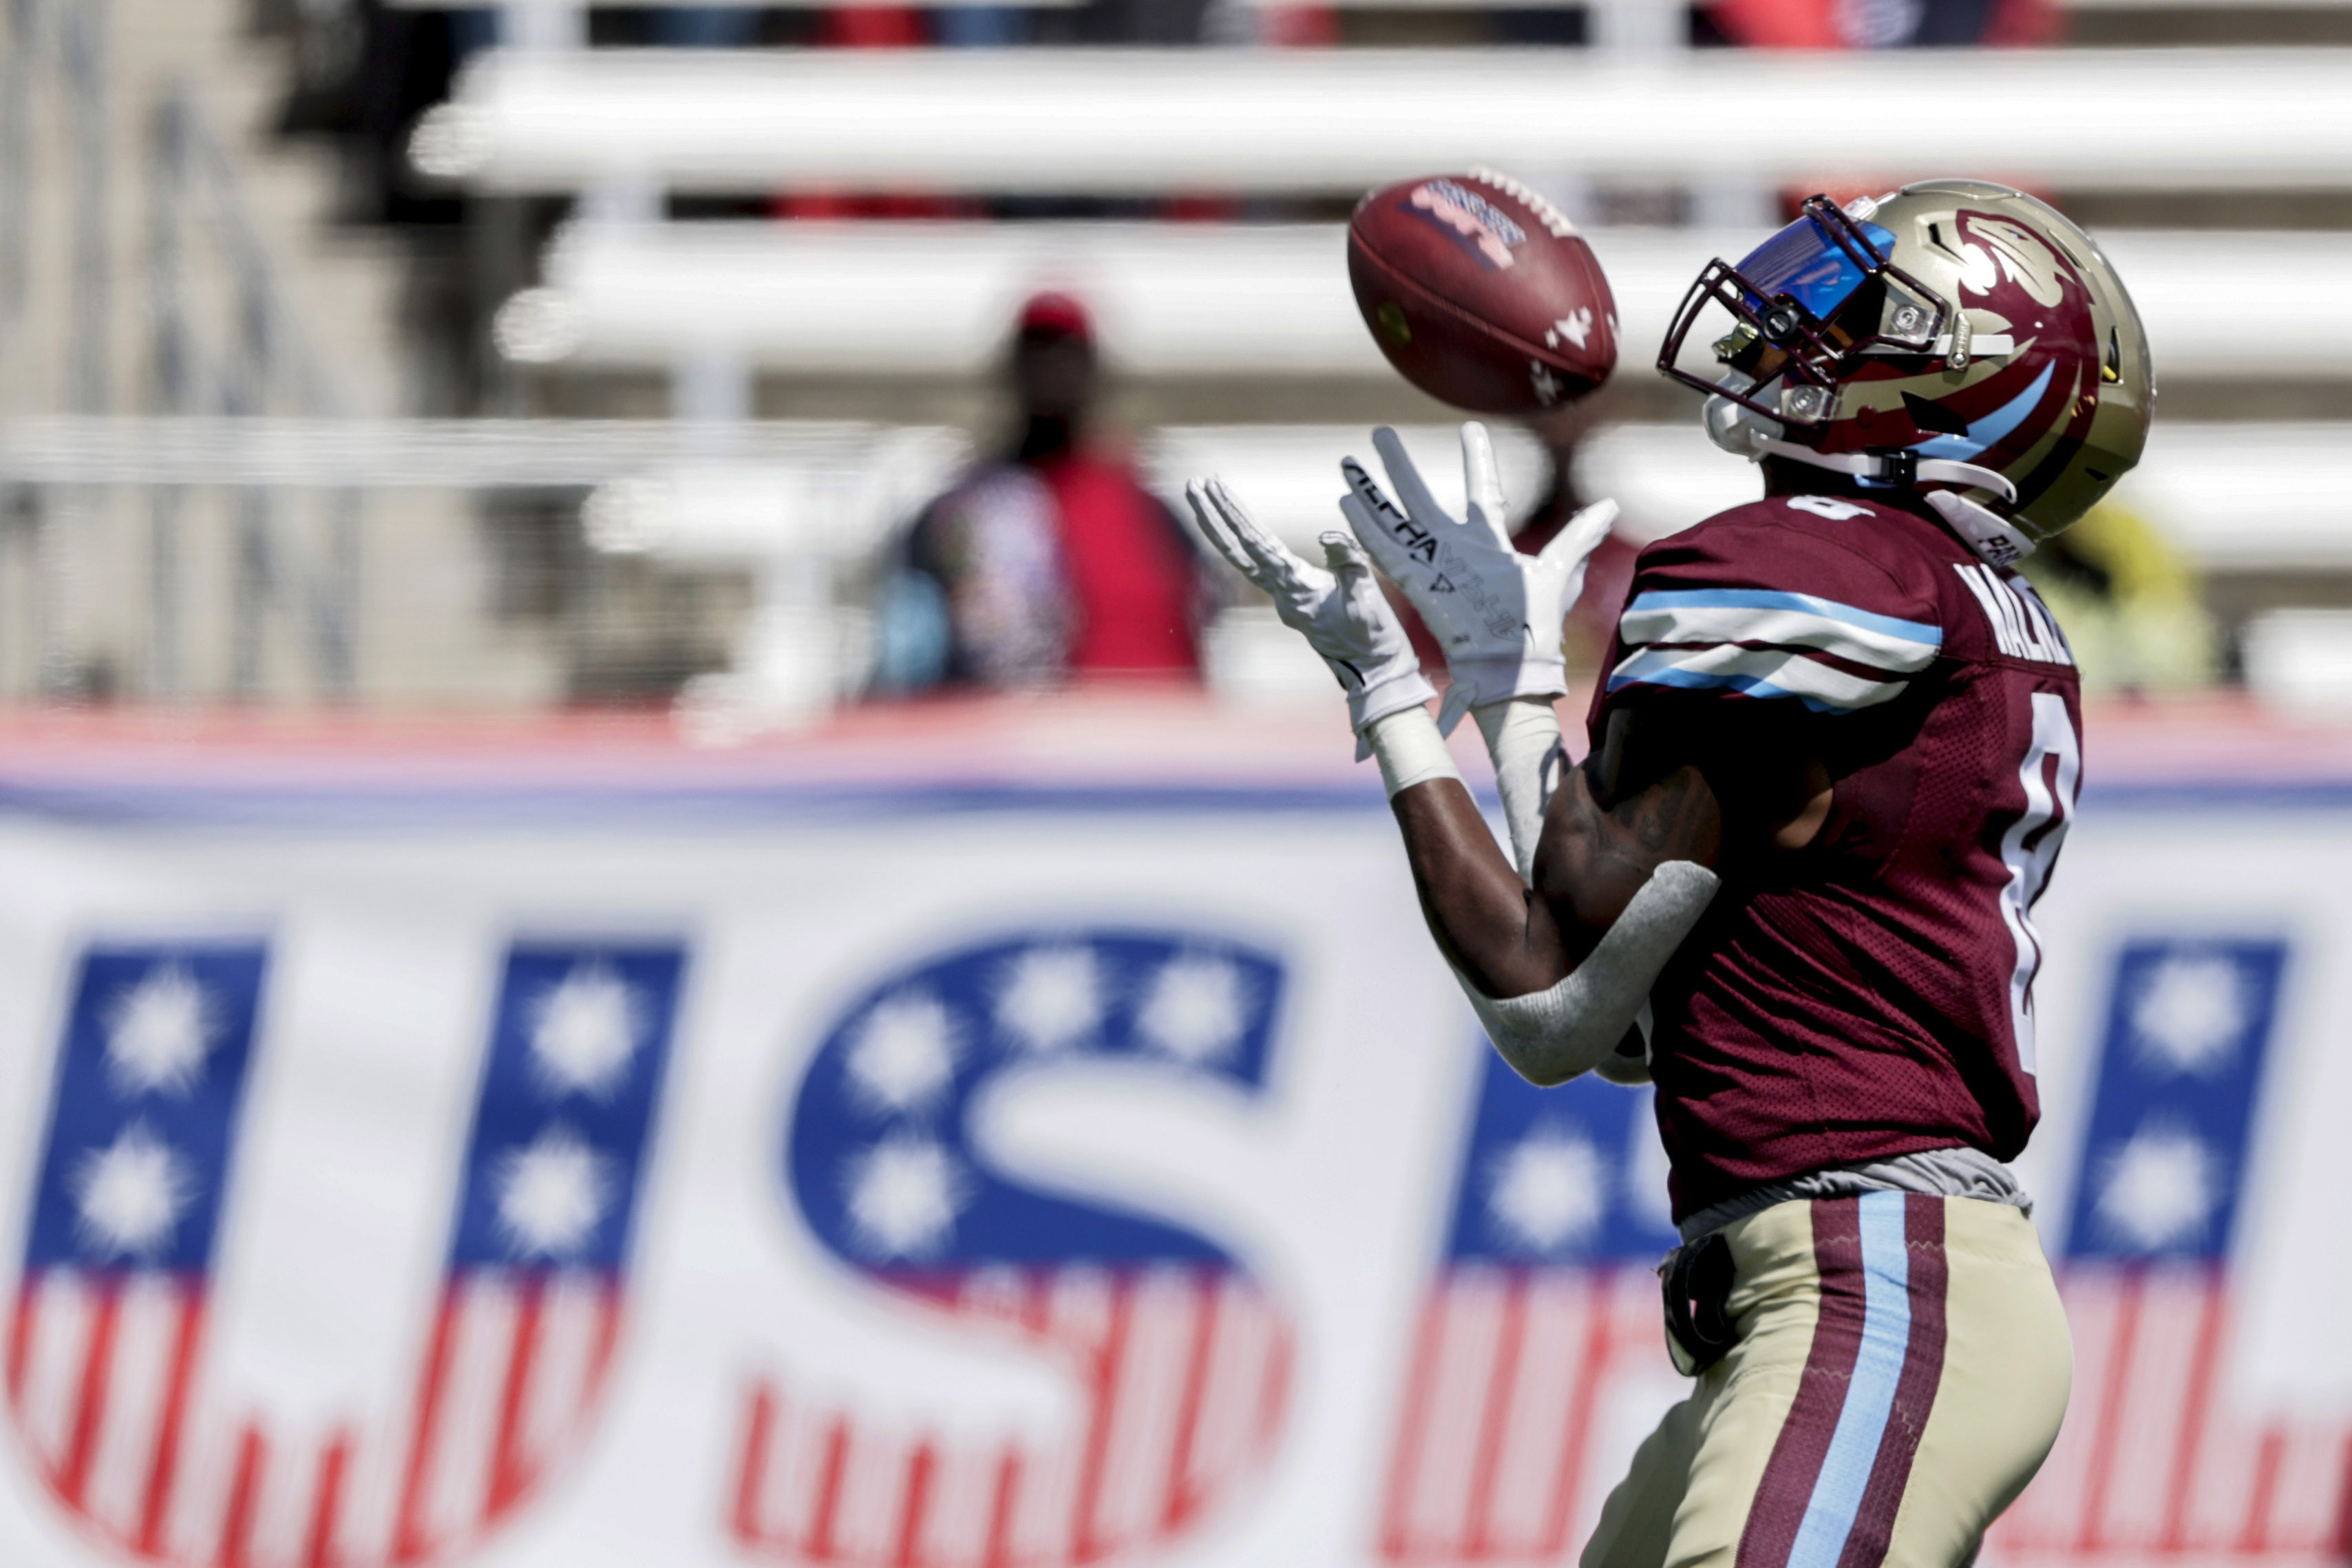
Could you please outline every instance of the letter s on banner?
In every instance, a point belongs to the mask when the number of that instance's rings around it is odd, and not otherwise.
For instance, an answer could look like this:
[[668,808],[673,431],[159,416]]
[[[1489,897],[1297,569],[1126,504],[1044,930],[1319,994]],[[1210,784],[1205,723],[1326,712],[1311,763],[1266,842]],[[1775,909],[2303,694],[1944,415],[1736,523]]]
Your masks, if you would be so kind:
[[1263,1091],[1285,975],[1274,956],[1218,937],[1163,931],[1063,930],[966,946],[909,968],[870,991],[835,1023],[813,1058],[791,1110],[783,1174],[798,1214],[823,1247],[877,1289],[924,1303],[969,1327],[974,1342],[1066,1370],[1078,1383],[1075,1421],[1046,1443],[908,1436],[857,1408],[826,1408],[778,1376],[753,1377],[746,1390],[730,1532],[743,1548],[767,1559],[917,1567],[1019,1562],[1031,1568],[1106,1561],[1182,1536],[1251,1474],[1278,1429],[1286,1400],[1290,1331],[1261,1284],[1215,1243],[1169,1224],[1034,1191],[1003,1178],[973,1145],[972,1103],[999,1075],[1082,1064],[1221,1082],[1253,1096]]

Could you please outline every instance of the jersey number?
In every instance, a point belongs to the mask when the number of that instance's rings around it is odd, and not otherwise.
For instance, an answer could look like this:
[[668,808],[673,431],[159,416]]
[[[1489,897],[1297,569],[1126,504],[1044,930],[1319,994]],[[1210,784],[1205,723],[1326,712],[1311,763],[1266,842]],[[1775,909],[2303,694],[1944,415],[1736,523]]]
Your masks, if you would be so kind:
[[[2000,896],[2001,910],[2016,947],[2010,997],[2013,1036],[2020,1064],[2029,1073],[2037,1072],[2032,985],[2042,957],[2038,936],[2029,912],[2043,889],[2073,813],[2080,773],[2080,747],[2063,697],[2055,692],[2031,693],[2032,737],[2017,774],[2025,800],[2024,811],[2001,838],[2001,858],[2009,876]],[[2045,763],[2056,758],[2054,781]]]

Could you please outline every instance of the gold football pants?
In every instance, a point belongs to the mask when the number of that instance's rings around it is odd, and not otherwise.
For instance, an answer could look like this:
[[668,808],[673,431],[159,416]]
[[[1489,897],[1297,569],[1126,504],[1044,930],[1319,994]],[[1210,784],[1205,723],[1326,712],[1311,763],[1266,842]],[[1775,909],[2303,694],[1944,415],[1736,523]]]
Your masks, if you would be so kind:
[[1781,1204],[1725,1226],[1735,1268],[1728,1305],[1735,1343],[1642,1445],[1584,1552],[1581,1568],[1955,1568],[1970,1561],[1987,1526],[2024,1489],[2054,1443],[2068,1399],[2073,1357],[2063,1312],[2037,1235],[2022,1212],[2005,1204],[1891,1193]]

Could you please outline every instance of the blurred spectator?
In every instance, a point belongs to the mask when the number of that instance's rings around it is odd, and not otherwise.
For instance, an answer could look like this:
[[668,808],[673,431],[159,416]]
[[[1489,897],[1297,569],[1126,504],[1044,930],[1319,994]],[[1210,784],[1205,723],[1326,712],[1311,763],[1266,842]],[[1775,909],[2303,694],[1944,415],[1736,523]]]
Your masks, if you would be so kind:
[[1087,425],[1100,385],[1092,328],[1082,305],[1066,294],[1043,293],[1027,301],[1019,317],[1008,370],[1019,416],[1007,449],[976,467],[923,510],[908,538],[903,558],[885,582],[877,616],[877,691],[900,693],[953,685],[1023,689],[1107,675],[1198,680],[1198,631],[1213,599],[1209,577],[1176,517],[1145,488],[1129,461],[1088,447]]
[[749,47],[758,42],[761,17],[758,9],[744,5],[725,5],[709,7],[673,6],[656,8],[647,18],[649,41],[659,47],[715,48]]
[[2135,513],[2110,503],[2095,508],[2074,527],[2041,546],[2022,568],[2052,608],[2075,655],[2086,693],[2141,693],[2201,688],[2215,679],[2217,636],[2195,569],[2149,524]]
[[2060,15],[2050,0],[1716,0],[1701,11],[1703,31],[1724,42],[1764,48],[1829,49],[1977,46],[2011,47],[2053,42]]

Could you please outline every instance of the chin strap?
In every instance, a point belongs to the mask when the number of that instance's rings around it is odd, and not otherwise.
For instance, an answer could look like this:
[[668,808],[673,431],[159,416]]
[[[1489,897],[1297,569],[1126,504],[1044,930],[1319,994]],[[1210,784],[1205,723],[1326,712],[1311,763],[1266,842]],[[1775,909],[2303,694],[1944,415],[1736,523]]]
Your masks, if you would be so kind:
[[[1811,467],[1907,488],[1923,482],[1950,484],[1988,490],[2012,503],[2016,499],[2015,487],[2004,475],[1984,467],[1953,459],[1918,457],[1910,452],[1827,454],[1765,434],[1761,421],[1727,399],[1711,399],[1703,420],[1710,437],[1720,447],[1756,461],[1770,455]],[[2032,553],[2036,544],[2012,524],[1983,505],[1951,491],[1922,491],[1921,496],[1982,559],[2004,567]]]
[[1999,472],[1973,464],[1945,458],[1920,458],[1908,452],[1829,454],[1759,434],[1753,438],[1759,456],[1769,453],[1813,467],[1896,485],[1923,482],[1949,483],[1992,490],[2007,500],[2015,500],[2014,485]]

